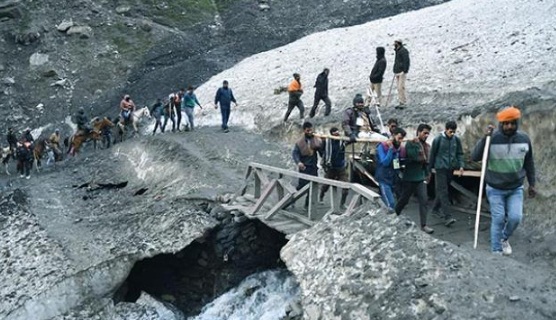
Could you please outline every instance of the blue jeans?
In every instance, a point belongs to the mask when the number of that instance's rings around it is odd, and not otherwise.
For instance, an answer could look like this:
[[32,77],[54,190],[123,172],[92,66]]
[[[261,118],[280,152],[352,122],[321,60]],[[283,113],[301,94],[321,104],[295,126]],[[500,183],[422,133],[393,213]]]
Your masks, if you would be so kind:
[[381,198],[385,204],[388,208],[394,210],[395,208],[395,202],[393,190],[393,186],[385,183],[379,182],[379,186]]
[[231,110],[231,106],[229,105],[222,105],[221,103],[220,107],[222,118],[222,129],[228,129],[228,123],[230,115]]
[[184,109],[185,112],[188,118],[189,125],[190,131],[193,131],[194,129],[194,107],[187,107],[187,105]]
[[523,208],[523,186],[510,190],[495,189],[487,185],[486,188],[486,193],[489,201],[491,214],[491,252],[502,252],[501,240],[508,240],[511,236],[522,220]]

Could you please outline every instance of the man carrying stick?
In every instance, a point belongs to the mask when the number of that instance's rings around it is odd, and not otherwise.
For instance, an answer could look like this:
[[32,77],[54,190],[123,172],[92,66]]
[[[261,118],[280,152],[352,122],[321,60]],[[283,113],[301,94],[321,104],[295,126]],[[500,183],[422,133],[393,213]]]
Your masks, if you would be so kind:
[[[492,133],[491,144],[488,153],[485,181],[486,181],[486,194],[490,204],[491,216],[491,228],[490,232],[491,244],[491,251],[496,254],[509,255],[513,252],[508,240],[521,222],[523,211],[523,196],[524,190],[523,183],[526,176],[529,184],[529,196],[533,198],[536,194],[535,185],[535,171],[531,141],[526,134],[518,130],[518,122],[521,117],[521,111],[513,105],[501,110],[496,116],[499,123],[499,129],[493,133],[493,126],[489,126],[487,135]],[[478,141],[472,155],[473,161],[478,161],[482,158],[486,141],[486,137]]]

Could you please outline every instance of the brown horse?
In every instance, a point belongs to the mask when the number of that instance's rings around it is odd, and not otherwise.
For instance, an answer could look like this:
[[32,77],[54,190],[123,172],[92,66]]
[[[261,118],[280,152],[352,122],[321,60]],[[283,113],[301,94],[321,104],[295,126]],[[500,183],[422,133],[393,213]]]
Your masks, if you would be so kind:
[[79,152],[81,145],[85,142],[92,139],[95,151],[97,147],[97,142],[102,139],[102,132],[108,127],[112,127],[115,125],[106,117],[102,118],[96,117],[89,121],[93,129],[86,133],[80,130],[70,137],[69,142],[69,147],[68,154],[74,155]]
[[47,139],[43,138],[39,139],[34,142],[33,153],[33,159],[35,168],[38,173],[40,171],[38,170],[42,167],[41,160],[44,156],[50,149],[50,147],[49,143]]

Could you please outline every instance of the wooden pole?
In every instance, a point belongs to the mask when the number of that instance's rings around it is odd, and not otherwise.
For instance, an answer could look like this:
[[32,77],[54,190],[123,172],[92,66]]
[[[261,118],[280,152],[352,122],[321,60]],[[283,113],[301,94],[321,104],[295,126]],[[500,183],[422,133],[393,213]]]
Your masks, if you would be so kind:
[[[350,141],[350,138],[346,136],[338,136],[322,134],[314,134],[315,137],[328,139],[344,141]],[[389,138],[384,137],[384,139],[379,139],[361,138],[357,138],[355,142],[364,142],[377,143],[382,142],[387,140]]]
[[385,108],[388,106],[391,99],[391,96],[393,85],[396,75],[394,73],[389,91],[387,99],[385,106]]
[[482,196],[483,192],[485,175],[486,171],[489,149],[491,138],[490,134],[486,136],[485,146],[484,147],[481,165],[481,173],[479,190],[478,195],[478,200],[477,204],[476,215],[474,235],[474,249],[478,248],[477,247],[478,241],[478,234],[480,221],[481,209]]

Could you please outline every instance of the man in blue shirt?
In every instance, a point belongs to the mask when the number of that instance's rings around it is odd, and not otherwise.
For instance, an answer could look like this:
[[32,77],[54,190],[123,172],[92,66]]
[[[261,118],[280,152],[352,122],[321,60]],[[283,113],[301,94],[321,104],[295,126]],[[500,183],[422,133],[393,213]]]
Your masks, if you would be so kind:
[[218,103],[220,103],[220,106],[222,118],[222,130],[225,132],[229,132],[228,127],[228,123],[231,111],[231,102],[233,102],[237,107],[237,103],[232,91],[228,86],[228,80],[223,80],[223,86],[217,90],[214,103],[217,110],[218,106]]

